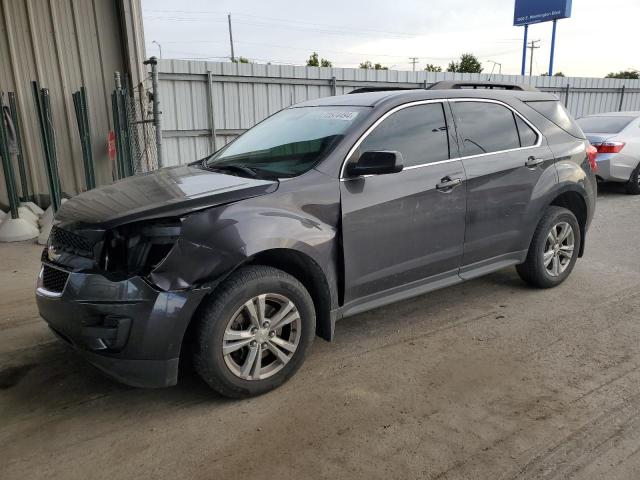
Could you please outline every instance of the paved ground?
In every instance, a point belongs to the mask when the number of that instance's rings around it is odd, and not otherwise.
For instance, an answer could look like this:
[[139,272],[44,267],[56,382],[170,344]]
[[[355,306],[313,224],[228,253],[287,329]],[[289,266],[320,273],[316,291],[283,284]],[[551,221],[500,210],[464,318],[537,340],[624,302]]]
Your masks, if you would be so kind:
[[628,197],[615,187],[603,188],[585,256],[564,286],[546,292],[525,288],[512,268],[469,283],[354,317],[339,324],[335,343],[316,342],[307,363],[287,386],[260,398],[233,402],[214,396],[191,374],[176,387],[162,390],[142,390],[122,386],[102,376],[51,335],[37,315],[32,294],[40,249],[30,243],[0,245],[0,467],[4,479],[170,478],[174,479],[305,478],[550,479],[640,479],[640,197]]

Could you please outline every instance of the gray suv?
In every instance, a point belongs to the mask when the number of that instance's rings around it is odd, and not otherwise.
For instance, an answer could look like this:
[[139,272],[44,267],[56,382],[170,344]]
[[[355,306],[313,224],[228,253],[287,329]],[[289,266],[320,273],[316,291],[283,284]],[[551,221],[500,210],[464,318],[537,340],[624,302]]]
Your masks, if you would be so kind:
[[584,251],[586,233],[594,213],[596,197],[595,154],[581,131],[553,95],[532,91],[436,88],[431,90],[379,91],[319,99],[292,106],[268,118],[214,154],[197,162],[130,178],[76,196],[61,206],[43,258],[36,293],[40,313],[55,333],[78,349],[91,363],[121,381],[134,386],[168,386],[177,383],[179,365],[191,357],[197,372],[215,391],[233,398],[260,394],[283,384],[301,365],[316,335],[331,341],[337,320],[515,265],[524,282],[543,289],[563,283]]

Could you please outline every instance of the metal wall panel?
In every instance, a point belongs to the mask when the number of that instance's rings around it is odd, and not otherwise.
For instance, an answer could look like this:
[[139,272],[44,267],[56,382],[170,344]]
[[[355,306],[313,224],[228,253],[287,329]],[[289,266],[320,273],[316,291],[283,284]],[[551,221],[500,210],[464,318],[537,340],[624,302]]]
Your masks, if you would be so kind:
[[[85,189],[81,149],[71,94],[83,85],[87,88],[92,142],[97,183],[103,184],[112,182],[112,168],[107,156],[106,139],[111,123],[111,93],[113,89],[113,72],[130,72],[132,82],[137,83],[147,70],[142,66],[144,44],[142,28],[140,0],[0,0],[0,90],[16,92],[23,143],[23,152],[29,176],[29,187],[32,193],[48,195],[41,139],[31,85],[31,80],[37,80],[41,87],[50,88],[58,163],[63,192],[72,195]],[[0,171],[0,204],[7,204],[4,180]]]
[[625,86],[623,110],[640,110],[640,80],[625,80],[596,78],[524,77],[513,75],[501,75],[446,73],[306,67],[283,65],[266,65],[174,60],[162,60],[159,64],[163,117],[165,154],[167,165],[186,163],[210,153],[211,147],[208,108],[207,71],[212,73],[213,118],[216,131],[216,144],[218,148],[229,142],[239,133],[274,113],[295,103],[332,95],[332,76],[336,79],[335,90],[337,95],[345,94],[360,86],[390,86],[415,88],[443,80],[487,80],[526,83],[556,94],[564,104],[566,97],[566,85],[571,86],[567,107],[575,117],[601,112],[617,111],[620,105],[621,87]]

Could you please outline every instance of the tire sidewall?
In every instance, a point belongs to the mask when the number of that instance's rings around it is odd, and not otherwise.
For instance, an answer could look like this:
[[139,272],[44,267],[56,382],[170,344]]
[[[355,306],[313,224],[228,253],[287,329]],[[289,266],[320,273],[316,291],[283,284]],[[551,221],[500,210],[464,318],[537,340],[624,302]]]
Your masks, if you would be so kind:
[[627,193],[634,195],[640,194],[640,185],[639,181],[640,177],[640,162],[633,172],[628,182],[626,187]]
[[[535,262],[545,282],[550,286],[554,286],[563,282],[571,273],[577,261],[581,245],[582,239],[579,225],[575,216],[569,211],[565,209],[560,209],[557,214],[547,218],[545,223],[539,231],[543,233],[537,240],[535,255]],[[552,227],[562,222],[567,222],[571,227],[574,234],[574,252],[569,265],[561,274],[556,277],[549,274],[544,264],[544,251],[547,237]]]
[[[292,277],[280,272],[282,275],[252,279],[245,283],[243,288],[229,291],[222,302],[217,302],[212,310],[207,312],[207,318],[203,319],[209,328],[203,329],[200,333],[206,337],[201,339],[201,343],[205,343],[208,347],[203,359],[206,364],[206,370],[214,378],[204,378],[209,384],[214,383],[240,396],[252,396],[267,392],[282,384],[292,376],[302,364],[315,335],[315,313],[311,298],[303,286]],[[293,302],[300,314],[301,322],[301,338],[292,359],[278,372],[265,380],[245,380],[236,376],[226,365],[222,351],[224,333],[232,315],[238,311],[247,300],[264,293],[271,293],[283,295]]]

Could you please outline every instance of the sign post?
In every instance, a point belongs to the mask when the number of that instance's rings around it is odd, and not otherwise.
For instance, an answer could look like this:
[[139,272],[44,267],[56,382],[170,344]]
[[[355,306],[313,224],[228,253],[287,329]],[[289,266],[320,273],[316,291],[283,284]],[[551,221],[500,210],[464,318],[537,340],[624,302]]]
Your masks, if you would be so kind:
[[521,73],[524,77],[525,71],[528,28],[530,24],[552,21],[553,25],[549,69],[548,74],[553,75],[553,66],[555,47],[557,20],[564,18],[569,18],[571,14],[572,0],[515,0],[514,17],[514,26],[524,26],[525,30],[524,34],[523,55]]

